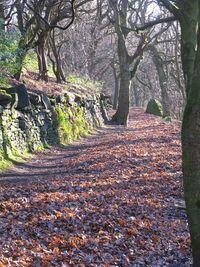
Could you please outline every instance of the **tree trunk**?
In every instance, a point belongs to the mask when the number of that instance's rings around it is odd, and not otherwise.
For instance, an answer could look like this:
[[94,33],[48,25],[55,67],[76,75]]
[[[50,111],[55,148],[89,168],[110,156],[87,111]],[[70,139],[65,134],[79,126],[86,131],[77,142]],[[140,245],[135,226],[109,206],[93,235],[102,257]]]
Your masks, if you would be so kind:
[[60,83],[63,81],[66,82],[65,75],[64,75],[61,63],[61,59],[60,59],[59,55],[54,55],[56,60],[56,66],[57,78],[57,82]]
[[200,104],[200,87],[199,83],[200,71],[200,40],[198,26],[199,21],[198,4],[198,0],[188,1],[187,14],[180,19],[182,38],[181,42],[182,46],[182,57],[183,69],[186,83],[187,101],[183,119],[182,134],[183,164],[184,188],[187,216],[188,214],[188,221],[192,245],[193,261],[194,267],[200,267]]
[[137,84],[133,84],[132,88],[133,90],[134,99],[135,101],[134,102],[136,103],[134,103],[136,107],[139,107],[140,105],[140,95],[138,89],[139,88],[135,85]]
[[22,36],[20,41],[19,42],[19,46],[18,44],[19,49],[18,49],[19,51],[16,57],[16,61],[17,69],[14,75],[14,77],[16,80],[20,80],[22,72],[23,65],[25,57],[26,57],[27,51],[27,50],[24,43],[24,39]]
[[184,114],[182,130],[182,138],[183,160],[184,191],[185,195],[186,207],[188,218],[189,228],[191,237],[192,245],[193,258],[195,267],[200,267],[200,104],[200,94],[199,75],[194,78],[191,85],[186,107]]
[[0,3],[0,21],[1,19],[0,24],[0,30],[5,32],[6,28],[4,24],[5,22],[5,9],[3,3]]
[[181,55],[184,75],[186,87],[186,95],[188,96],[191,85],[193,73],[194,71],[194,65],[196,56],[197,42],[197,35],[199,15],[199,7],[198,0],[194,0],[192,1],[187,1],[185,9],[185,14],[183,11],[183,16],[180,17],[181,35]]
[[120,77],[117,77],[116,81],[115,79],[115,88],[114,92],[113,105],[113,109],[116,110],[118,105],[118,101],[119,91],[119,83]]
[[113,109],[115,110],[117,109],[118,101],[119,91],[119,87],[120,75],[117,75],[117,73],[114,65],[113,67],[113,72],[115,83],[114,95],[113,102]]
[[167,83],[168,85],[168,80],[165,73],[164,68],[164,63],[156,48],[157,47],[151,46],[150,47],[151,52],[152,50],[153,56],[152,58],[158,74],[159,84],[160,84],[162,101],[163,109],[163,116],[166,117],[171,115],[171,111],[170,102],[168,94],[168,88]]
[[39,75],[38,79],[40,80],[40,79],[44,81],[48,82],[48,69],[47,65],[46,50],[46,39],[42,37],[39,42],[37,48],[38,64],[39,71]]
[[111,121],[114,123],[122,125],[127,125],[129,110],[130,94],[131,78],[131,74],[129,70],[123,69],[121,67],[120,74],[120,85],[118,101],[118,108],[116,112],[113,116]]
[[[56,44],[56,41],[55,32],[54,30],[50,36],[49,35],[48,46],[48,56],[50,60],[52,63],[53,67],[53,71],[56,77],[57,84],[58,83],[62,83],[62,81],[66,82],[66,79],[63,70],[62,65],[62,61],[60,57],[60,51],[63,43],[59,44],[60,45]],[[51,56],[53,55],[53,57]],[[51,54],[52,52],[52,55]]]
[[128,119],[130,100],[130,94],[131,76],[131,72],[129,68],[131,63],[128,53],[126,49],[124,37],[118,36],[118,53],[120,69],[120,83],[119,88],[118,103],[118,107],[116,112],[113,116],[111,120],[112,123],[114,123],[122,125],[127,125]]

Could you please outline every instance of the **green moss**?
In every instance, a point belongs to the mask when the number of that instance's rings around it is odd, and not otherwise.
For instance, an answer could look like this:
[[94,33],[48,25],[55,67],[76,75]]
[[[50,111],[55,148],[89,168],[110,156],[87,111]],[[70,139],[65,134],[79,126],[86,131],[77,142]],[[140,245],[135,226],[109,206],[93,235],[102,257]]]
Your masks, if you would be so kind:
[[29,158],[31,155],[29,151],[27,150],[23,151],[23,152],[19,150],[15,149],[11,149],[13,150],[10,150],[9,155],[9,159],[19,162],[25,162],[27,158]]
[[72,124],[70,122],[69,116],[66,111],[64,111],[60,106],[56,107],[57,119],[58,130],[61,144],[62,143],[70,143],[73,139],[73,133]]
[[36,147],[35,146],[34,151],[39,152],[41,152],[45,149],[43,145],[41,145]]
[[6,92],[8,91],[1,89],[0,88],[0,93],[5,95],[6,96],[11,97],[11,95]]
[[5,156],[4,150],[2,150],[4,149],[0,150],[0,161],[4,160]]
[[0,172],[4,171],[12,167],[13,165],[13,163],[11,161],[3,159],[4,160],[0,160]]
[[172,118],[169,116],[165,117],[164,116],[164,120],[167,122],[172,122]]
[[92,133],[93,127],[89,122],[85,121],[85,133],[83,133],[83,137],[86,137]]
[[79,107],[78,107],[75,114],[75,117],[73,125],[74,138],[76,139],[82,136],[86,136],[87,135],[89,130],[90,130],[89,124],[85,121],[84,114],[84,110]]
[[50,145],[45,141],[43,144],[44,149],[50,149],[51,147],[51,145]]
[[26,151],[24,151],[22,152],[15,149],[11,150],[12,149],[6,148],[8,149],[7,154],[8,152],[8,156],[6,156],[4,151],[2,149],[0,152],[0,172],[5,171],[5,170],[10,168],[13,167],[14,164],[21,163],[23,163],[32,155]]
[[148,104],[147,106],[146,113],[152,114],[158,116],[163,117],[163,110],[162,105],[159,101],[155,99],[151,99]]
[[[82,108],[78,107],[77,107],[72,111],[69,107],[65,110],[59,106],[57,108],[56,106],[57,120],[58,130],[61,144],[62,143],[70,143],[74,140],[78,139],[82,136],[86,136],[91,129],[92,128],[90,124],[85,121],[84,116],[84,112]],[[57,123],[53,124],[56,125],[56,124]]]
[[51,147],[45,140],[44,143],[38,144],[40,145],[33,143],[28,143],[28,153],[33,153],[34,151],[39,152],[41,152],[45,149],[49,149]]
[[73,118],[73,113],[70,107],[68,107],[67,112],[69,116],[69,118]]

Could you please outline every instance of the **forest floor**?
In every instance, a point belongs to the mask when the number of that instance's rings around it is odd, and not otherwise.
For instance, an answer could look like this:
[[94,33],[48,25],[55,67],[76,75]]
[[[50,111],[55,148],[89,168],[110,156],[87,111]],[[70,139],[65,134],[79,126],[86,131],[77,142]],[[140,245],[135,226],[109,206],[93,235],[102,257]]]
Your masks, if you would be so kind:
[[24,164],[19,165],[0,175],[0,266],[29,266],[34,267],[63,266],[92,266],[103,267],[116,266],[123,267],[130,266],[175,267],[190,266],[191,262],[190,240],[187,226],[185,210],[182,206],[183,193],[182,185],[180,133],[180,122],[168,123],[157,117],[145,114],[142,109],[135,109],[131,111],[129,127],[111,126],[100,129],[93,135],[68,146],[58,146],[36,154]]

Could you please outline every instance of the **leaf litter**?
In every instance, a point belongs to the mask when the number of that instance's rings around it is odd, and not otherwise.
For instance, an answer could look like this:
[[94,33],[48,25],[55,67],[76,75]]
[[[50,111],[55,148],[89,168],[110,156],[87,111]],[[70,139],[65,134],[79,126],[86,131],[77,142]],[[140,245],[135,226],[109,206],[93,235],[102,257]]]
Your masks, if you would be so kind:
[[18,166],[0,175],[0,266],[62,266],[98,266],[102,267],[115,266],[151,266],[155,267],[164,266],[188,266],[192,265],[191,254],[191,247],[186,215],[183,203],[183,193],[181,163],[180,122],[168,123],[157,117],[145,114],[141,108],[133,108],[131,112],[129,127],[111,126],[98,130],[94,135],[68,146],[58,146],[37,154],[26,163]]

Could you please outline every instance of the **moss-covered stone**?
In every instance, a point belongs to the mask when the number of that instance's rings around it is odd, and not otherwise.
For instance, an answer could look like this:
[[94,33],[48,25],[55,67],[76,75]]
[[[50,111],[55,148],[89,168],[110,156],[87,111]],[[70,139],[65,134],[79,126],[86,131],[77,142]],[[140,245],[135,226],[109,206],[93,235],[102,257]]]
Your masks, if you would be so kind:
[[164,120],[167,122],[172,122],[172,118],[169,116],[165,117],[164,116]]
[[159,100],[153,99],[151,99],[148,103],[146,111],[146,113],[152,114],[158,116],[163,117],[163,109],[162,105]]

